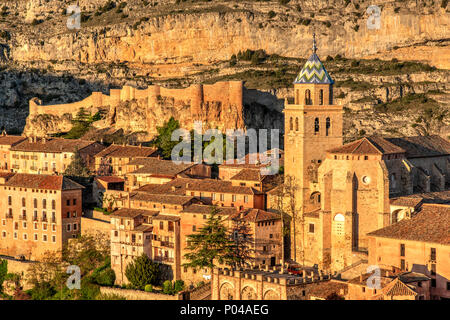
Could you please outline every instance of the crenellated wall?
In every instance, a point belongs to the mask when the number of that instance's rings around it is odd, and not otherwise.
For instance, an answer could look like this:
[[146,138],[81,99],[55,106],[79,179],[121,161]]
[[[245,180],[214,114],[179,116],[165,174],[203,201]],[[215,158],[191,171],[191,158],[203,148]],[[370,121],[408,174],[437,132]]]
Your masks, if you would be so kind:
[[[190,114],[184,115],[192,121],[199,120],[209,122],[212,126],[233,129],[240,128],[244,128],[243,111],[243,81],[228,81],[211,84],[194,84],[187,88],[179,89],[171,89],[162,87],[158,85],[152,85],[145,89],[138,89],[128,85],[125,86],[121,89],[111,89],[108,96],[100,92],[94,92],[88,97],[80,101],[66,104],[47,105],[43,105],[39,99],[34,98],[29,101],[29,117],[32,118],[42,114],[52,115],[60,117],[66,114],[76,115],[81,107],[92,113],[97,112],[100,107],[112,109],[118,107],[121,102],[136,100],[147,102],[147,115],[155,110],[166,98],[175,102],[181,102],[189,107]],[[153,131],[154,124],[150,117],[147,117],[147,128],[149,132]]]

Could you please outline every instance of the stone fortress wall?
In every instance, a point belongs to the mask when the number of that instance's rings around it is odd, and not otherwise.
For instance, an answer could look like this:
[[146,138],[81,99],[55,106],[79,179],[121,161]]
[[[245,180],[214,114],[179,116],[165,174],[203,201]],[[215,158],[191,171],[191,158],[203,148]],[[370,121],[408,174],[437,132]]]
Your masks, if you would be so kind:
[[121,89],[110,89],[110,94],[106,95],[101,92],[93,92],[89,97],[77,102],[65,104],[47,105],[43,105],[39,99],[34,98],[29,101],[29,111],[30,117],[44,114],[53,115],[61,117],[65,114],[70,114],[74,117],[80,108],[84,108],[92,112],[96,112],[101,107],[108,107],[113,108],[118,106],[122,102],[126,101],[147,99],[148,108],[154,107],[160,98],[171,98],[176,101],[182,101],[190,105],[191,116],[193,120],[197,119],[202,120],[202,114],[208,113],[208,105],[211,103],[219,103],[221,110],[221,117],[226,119],[227,115],[232,115],[235,119],[237,116],[236,126],[240,128],[244,128],[243,117],[243,81],[227,81],[210,84],[194,84],[187,88],[181,89],[171,89],[162,87],[158,85],[152,85],[144,89],[139,89],[126,85]]

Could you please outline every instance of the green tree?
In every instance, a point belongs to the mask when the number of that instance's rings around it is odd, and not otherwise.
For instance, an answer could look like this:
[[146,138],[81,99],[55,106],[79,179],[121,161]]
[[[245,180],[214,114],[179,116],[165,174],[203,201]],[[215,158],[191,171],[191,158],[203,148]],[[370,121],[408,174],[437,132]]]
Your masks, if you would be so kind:
[[172,150],[178,143],[178,141],[171,141],[172,134],[175,130],[180,128],[179,122],[172,117],[161,127],[157,127],[158,136],[156,137],[154,145],[160,150],[162,154],[165,159],[170,159],[171,157]]
[[182,265],[196,269],[207,268],[213,269],[216,263],[232,265],[234,260],[232,251],[233,243],[226,227],[223,223],[216,207],[211,207],[211,210],[208,219],[203,227],[196,233],[192,234],[187,237],[187,242],[188,244],[186,248],[188,252],[184,256],[188,262]]
[[71,162],[67,167],[64,173],[64,175],[71,176],[84,177],[88,177],[90,176],[90,172],[88,168],[87,168],[83,159],[80,154],[79,150],[76,150],[74,154],[73,158]]
[[142,254],[139,258],[138,256],[134,261],[127,265],[126,269],[125,274],[127,278],[133,286],[139,289],[144,290],[146,285],[150,284],[154,285],[158,283],[160,276],[160,272],[159,265],[150,260],[146,254]]
[[7,260],[0,259],[0,292],[2,292],[2,286],[4,281],[7,274],[7,270],[8,270],[7,266],[8,264]]

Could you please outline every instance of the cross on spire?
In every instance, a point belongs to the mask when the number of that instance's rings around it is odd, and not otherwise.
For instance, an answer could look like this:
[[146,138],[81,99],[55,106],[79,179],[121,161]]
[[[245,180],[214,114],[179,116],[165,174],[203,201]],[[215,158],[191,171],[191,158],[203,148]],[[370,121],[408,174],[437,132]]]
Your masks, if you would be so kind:
[[316,39],[316,35],[314,31],[313,36],[313,53],[315,54],[317,50]]

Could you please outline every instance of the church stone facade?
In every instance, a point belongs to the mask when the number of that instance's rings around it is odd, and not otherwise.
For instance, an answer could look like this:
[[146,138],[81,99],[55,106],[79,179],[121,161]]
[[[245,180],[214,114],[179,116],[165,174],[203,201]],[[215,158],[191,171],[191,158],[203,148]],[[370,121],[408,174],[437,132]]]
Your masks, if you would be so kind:
[[432,191],[439,192],[448,189],[450,182],[450,143],[439,136],[394,138],[375,136],[368,137],[343,145],[343,111],[341,106],[333,104],[333,81],[317,55],[314,41],[313,52],[294,82],[294,95],[293,104],[286,100],[284,112],[285,118],[285,182],[295,186],[289,196],[278,188],[268,193],[268,207],[280,211],[278,196],[283,198],[283,211],[291,215],[290,228],[291,247],[288,258],[300,264],[312,266],[317,265],[320,269],[338,271],[367,258],[368,240],[366,234],[396,222],[391,215],[390,198]]

